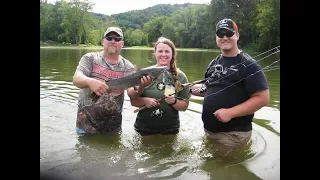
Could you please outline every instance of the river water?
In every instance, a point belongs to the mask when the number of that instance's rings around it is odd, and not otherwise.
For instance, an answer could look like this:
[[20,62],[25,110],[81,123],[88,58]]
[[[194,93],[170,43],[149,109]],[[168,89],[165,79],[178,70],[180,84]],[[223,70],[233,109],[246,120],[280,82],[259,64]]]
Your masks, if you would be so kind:
[[[275,180],[280,179],[280,105],[279,64],[265,70],[270,87],[271,99],[270,104],[256,112],[253,127],[253,137],[250,145],[242,150],[225,156],[217,152],[214,144],[205,137],[201,117],[201,98],[193,97],[188,110],[180,113],[181,129],[178,135],[156,136],[151,138],[143,139],[134,131],[133,126],[136,115],[133,111],[137,108],[130,106],[129,97],[125,97],[122,129],[121,133],[112,133],[107,135],[85,136],[78,136],[75,132],[75,125],[77,105],[77,100],[79,89],[72,85],[72,76],[79,60],[84,53],[91,51],[99,51],[100,49],[47,48],[40,48],[40,178],[49,177],[59,179],[161,179],[201,180],[214,179],[220,180],[255,179]],[[202,79],[205,68],[217,53],[212,51],[178,51],[178,66],[187,74],[189,81]],[[148,61],[151,57],[152,50],[142,50],[122,49],[122,55],[140,66],[145,67],[153,63]],[[264,68],[279,58],[279,53],[259,62]]]

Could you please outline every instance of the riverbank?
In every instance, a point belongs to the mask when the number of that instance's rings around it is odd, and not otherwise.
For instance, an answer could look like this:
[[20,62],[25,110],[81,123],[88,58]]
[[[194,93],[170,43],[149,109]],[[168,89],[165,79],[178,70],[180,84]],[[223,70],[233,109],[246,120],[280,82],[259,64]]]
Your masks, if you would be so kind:
[[[88,46],[84,44],[74,45],[76,44],[63,44],[50,41],[44,42],[40,41],[40,48],[58,48],[77,49],[100,49],[102,50],[103,48],[102,44],[101,46],[90,45]],[[220,52],[220,49],[210,49],[192,48],[177,48],[178,51],[197,51],[216,52]],[[136,46],[126,47],[126,46],[121,49],[137,49],[146,50],[150,50],[154,49],[152,47],[144,46]],[[251,53],[254,51],[247,49],[242,49],[245,51],[249,53]]]
[[[51,45],[53,44],[47,45],[41,45],[40,43],[40,48],[59,48],[76,49],[103,49],[103,46],[87,46],[83,44],[77,45]],[[220,52],[220,50],[218,49],[209,49],[191,48],[177,48],[178,51],[201,51],[216,52]],[[135,49],[146,50],[150,50],[154,49],[152,47],[142,46],[133,46],[131,47],[124,47],[121,49]]]

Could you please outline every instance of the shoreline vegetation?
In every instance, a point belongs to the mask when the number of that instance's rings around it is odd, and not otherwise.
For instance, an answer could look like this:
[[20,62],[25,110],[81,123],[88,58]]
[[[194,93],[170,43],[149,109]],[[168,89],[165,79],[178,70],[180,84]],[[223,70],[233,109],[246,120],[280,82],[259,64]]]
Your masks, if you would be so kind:
[[85,44],[91,48],[100,47],[102,38],[106,27],[115,26],[121,28],[125,37],[125,46],[132,49],[135,46],[143,46],[152,47],[152,44],[161,36],[171,39],[179,50],[198,51],[215,51],[220,48],[215,44],[215,24],[222,19],[221,14],[232,16],[224,18],[232,18],[240,27],[240,40],[238,44],[241,49],[264,52],[276,47],[280,46],[280,0],[250,1],[236,1],[232,0],[220,1],[212,1],[207,4],[195,4],[191,3],[177,4],[159,4],[143,9],[114,14],[110,16],[91,12],[92,7],[92,3],[83,0],[71,1],[67,3],[64,1],[58,1],[53,4],[40,0],[40,44],[49,44],[54,43],[79,45],[80,44]]
[[[103,45],[99,46],[92,45],[88,46],[84,44],[78,44],[80,45],[72,44],[64,44],[53,42],[40,42],[40,48],[55,48],[74,49],[103,49]],[[215,52],[220,52],[220,49],[210,49],[192,48],[175,48],[179,51],[196,51]],[[134,46],[126,47],[126,46],[121,49],[133,49],[146,50],[150,50],[154,49],[152,47],[144,46]],[[249,52],[249,53],[254,51],[247,49],[242,49],[245,51]]]

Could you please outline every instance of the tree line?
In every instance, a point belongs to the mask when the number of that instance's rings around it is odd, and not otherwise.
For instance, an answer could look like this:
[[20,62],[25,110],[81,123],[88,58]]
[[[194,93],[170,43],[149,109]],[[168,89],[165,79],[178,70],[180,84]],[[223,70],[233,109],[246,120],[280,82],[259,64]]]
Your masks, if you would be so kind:
[[[124,32],[124,40],[126,46],[152,46],[152,43],[156,41],[158,37],[163,36],[172,39],[176,46],[180,48],[196,48],[213,49],[217,48],[215,41],[215,26],[219,20],[226,17],[234,20],[239,27],[240,37],[239,46],[257,51],[264,51],[280,45],[280,0],[211,0],[210,4],[193,4],[189,3],[172,5],[168,4],[160,4],[141,10],[135,10],[109,16],[92,12],[94,3],[87,0],[62,0],[58,1],[54,4],[47,3],[47,0],[40,0],[40,42],[44,42],[51,41],[63,44],[72,44],[101,45],[103,34],[108,26],[120,26]],[[106,15],[108,10],[106,9]]]

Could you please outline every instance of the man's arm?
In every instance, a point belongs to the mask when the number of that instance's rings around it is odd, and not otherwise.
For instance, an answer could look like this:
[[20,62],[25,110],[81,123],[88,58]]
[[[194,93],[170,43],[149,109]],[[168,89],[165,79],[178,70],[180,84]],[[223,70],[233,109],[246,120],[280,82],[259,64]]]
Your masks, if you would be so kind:
[[138,97],[134,99],[130,99],[131,105],[136,107],[140,107],[145,106],[145,98],[147,97]]
[[269,91],[268,89],[254,93],[251,97],[251,98],[244,102],[231,108],[229,108],[232,118],[236,117],[245,116],[251,114],[252,114],[264,106],[268,105],[270,96]]
[[88,53],[84,55],[83,55],[80,60],[78,65],[76,68],[73,78],[73,83],[76,87],[81,88],[90,87],[90,84],[93,79],[94,78],[89,77],[93,68],[93,64],[94,58],[92,53]]
[[247,92],[250,96],[250,99],[238,105],[231,108],[230,107],[230,111],[233,117],[245,116],[246,115],[252,114],[264,106],[268,105],[269,103],[270,96],[269,91],[268,82],[262,68],[260,64],[259,64],[253,59],[245,54],[243,56],[247,59],[246,64],[247,64],[246,68],[241,71],[240,75],[241,73],[244,79],[244,87],[246,88]]
[[197,85],[193,85],[190,89],[191,89],[191,94],[197,96],[204,97],[205,93],[204,89],[206,88],[204,84],[195,84]]
[[140,97],[144,90],[144,88],[152,83],[152,78],[149,76],[143,76],[141,79],[141,83],[140,85],[135,87],[131,87],[127,89],[127,95],[129,96],[131,103],[132,106],[140,107],[145,105],[146,104],[145,99]]
[[74,74],[73,79],[73,83],[76,87],[81,88],[90,87],[90,81],[94,80],[93,79],[93,78],[88,77],[81,72],[82,71],[78,71]]
[[82,71],[77,71],[73,77],[73,83],[76,87],[81,88],[89,87],[93,92],[99,96],[102,96],[109,88],[105,82],[89,77],[88,77],[81,72]]
[[137,91],[133,88],[131,88],[127,89],[127,93],[130,99],[131,105],[136,107],[140,107],[145,106],[148,108],[155,107],[159,105],[160,104],[156,99],[147,97],[141,97],[140,95],[142,94],[143,90],[144,89],[140,86],[138,91]]
[[127,89],[127,93],[130,98],[131,99],[135,99],[141,96],[142,93],[144,89],[144,87],[140,85],[141,86],[131,87]]
[[127,89],[127,93],[130,99],[131,105],[133,106],[140,107],[145,105],[144,100],[144,99],[139,96],[141,95],[143,91],[143,87],[141,86],[139,86],[137,91],[132,87]]

